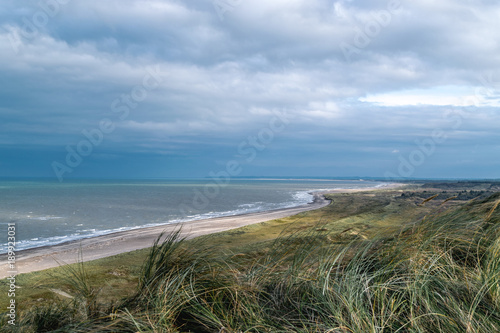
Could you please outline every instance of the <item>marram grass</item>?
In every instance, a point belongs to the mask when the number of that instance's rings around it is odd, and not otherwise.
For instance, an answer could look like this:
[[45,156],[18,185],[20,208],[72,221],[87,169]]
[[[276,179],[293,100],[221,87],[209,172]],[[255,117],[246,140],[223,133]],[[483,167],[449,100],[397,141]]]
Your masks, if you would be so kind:
[[[34,308],[22,314],[18,332],[312,332],[486,332],[500,332],[500,217],[498,195],[431,215],[403,230],[396,236],[380,236],[367,240],[359,237],[345,244],[319,226],[280,237],[258,255],[245,253],[221,253],[201,242],[188,244],[176,232],[155,243],[144,265],[135,294],[112,307],[99,306],[96,289],[81,266],[67,275],[76,297],[72,299]],[[82,311],[82,305],[92,304],[92,312]]]

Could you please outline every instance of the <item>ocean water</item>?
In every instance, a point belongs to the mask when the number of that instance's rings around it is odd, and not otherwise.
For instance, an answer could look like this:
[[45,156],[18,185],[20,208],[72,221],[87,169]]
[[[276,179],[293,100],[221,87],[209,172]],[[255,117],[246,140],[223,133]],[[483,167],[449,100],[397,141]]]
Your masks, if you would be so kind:
[[119,231],[207,218],[234,215],[303,205],[312,201],[311,192],[329,189],[385,186],[381,182],[318,180],[232,180],[227,184],[208,180],[100,181],[79,181],[60,183],[44,181],[0,181],[0,253],[6,253],[8,223],[16,223],[16,246],[18,250],[55,244]]

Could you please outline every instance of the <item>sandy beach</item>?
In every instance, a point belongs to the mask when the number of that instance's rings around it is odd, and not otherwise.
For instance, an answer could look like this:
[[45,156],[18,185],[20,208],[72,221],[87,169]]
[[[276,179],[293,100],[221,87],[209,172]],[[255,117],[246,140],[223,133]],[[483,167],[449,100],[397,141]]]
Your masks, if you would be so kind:
[[[224,217],[193,221],[176,224],[171,224],[119,232],[55,245],[24,250],[16,252],[16,268],[17,274],[26,273],[56,267],[63,263],[76,263],[82,252],[83,261],[89,261],[149,247],[150,247],[162,232],[169,233],[182,226],[182,236],[189,238],[220,232],[248,225],[291,216],[303,212],[318,209],[326,206],[331,202],[325,198],[323,194],[332,193],[349,193],[380,189],[381,188],[364,188],[362,189],[340,189],[314,193],[314,201],[306,205],[290,208]],[[10,275],[6,254],[1,254],[0,259],[0,280]],[[382,188],[386,189],[401,186],[401,184],[391,184]]]

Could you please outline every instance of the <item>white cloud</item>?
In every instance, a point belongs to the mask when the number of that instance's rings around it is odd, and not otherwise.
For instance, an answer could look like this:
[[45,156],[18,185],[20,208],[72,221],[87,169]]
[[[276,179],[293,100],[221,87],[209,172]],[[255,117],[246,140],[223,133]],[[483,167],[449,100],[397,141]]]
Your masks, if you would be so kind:
[[383,106],[414,106],[423,105],[446,106],[466,107],[469,106],[485,106],[496,107],[500,106],[498,99],[491,99],[486,96],[474,93],[482,91],[476,87],[436,87],[429,89],[421,89],[402,91],[380,94],[370,95],[358,99],[362,102],[373,103]]

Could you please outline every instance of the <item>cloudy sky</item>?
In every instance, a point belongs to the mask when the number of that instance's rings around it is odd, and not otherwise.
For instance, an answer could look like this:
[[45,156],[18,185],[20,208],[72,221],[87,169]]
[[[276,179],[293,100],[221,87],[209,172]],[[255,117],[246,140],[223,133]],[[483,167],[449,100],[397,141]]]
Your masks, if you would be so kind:
[[201,0],[197,1],[163,0],[37,0],[31,1],[3,0],[0,9],[0,177],[47,177],[65,179],[72,177],[203,177],[230,170],[236,176],[344,176],[467,178],[500,178],[500,3],[495,0],[380,0]]

